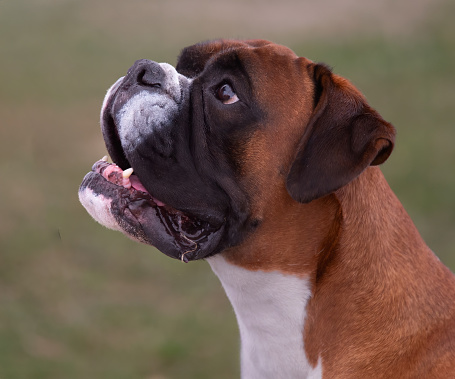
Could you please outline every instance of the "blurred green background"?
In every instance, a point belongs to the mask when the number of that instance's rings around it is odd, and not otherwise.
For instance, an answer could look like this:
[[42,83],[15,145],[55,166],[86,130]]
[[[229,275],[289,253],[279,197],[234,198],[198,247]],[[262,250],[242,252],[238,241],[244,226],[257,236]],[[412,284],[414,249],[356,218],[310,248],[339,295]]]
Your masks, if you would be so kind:
[[0,174],[5,181],[0,191],[0,379],[38,378],[55,379],[90,378],[130,379],[201,378],[234,378],[239,376],[239,340],[235,316],[216,277],[204,261],[184,265],[95,224],[77,201],[77,188],[84,175],[105,152],[98,123],[99,111],[106,90],[138,57],[174,63],[181,48],[197,41],[219,37],[264,38],[292,47],[298,54],[330,64],[335,72],[350,79],[366,95],[371,105],[398,128],[396,149],[382,170],[429,245],[448,266],[455,270],[455,43],[454,2],[449,0],[388,0],[380,2],[347,0],[218,1],[74,0],[0,0]]

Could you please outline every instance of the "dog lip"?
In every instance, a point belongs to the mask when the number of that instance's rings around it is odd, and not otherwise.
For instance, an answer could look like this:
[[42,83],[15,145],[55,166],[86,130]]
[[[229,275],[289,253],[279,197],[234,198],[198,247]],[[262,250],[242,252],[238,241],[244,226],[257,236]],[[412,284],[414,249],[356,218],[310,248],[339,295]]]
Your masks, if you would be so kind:
[[122,187],[132,193],[138,192],[150,198],[153,202],[155,204],[160,207],[167,207],[176,211],[187,215],[191,218],[200,220],[202,222],[209,224],[214,228],[219,228],[224,224],[225,220],[216,215],[205,213],[207,212],[196,212],[191,209],[181,209],[175,208],[171,205],[164,202],[152,195],[137,175],[133,174],[127,179],[124,178],[123,173],[129,169],[124,170],[115,163],[109,163],[102,159],[93,164],[92,171],[102,176],[106,181],[119,187]]
[[104,158],[94,163],[92,167],[92,171],[100,175],[109,182],[118,186],[127,189],[131,189],[149,196],[154,203],[159,206],[164,206],[165,204],[161,201],[152,196],[142,184],[137,176],[132,174],[133,170],[132,168],[122,170],[119,166],[114,163],[108,163]]

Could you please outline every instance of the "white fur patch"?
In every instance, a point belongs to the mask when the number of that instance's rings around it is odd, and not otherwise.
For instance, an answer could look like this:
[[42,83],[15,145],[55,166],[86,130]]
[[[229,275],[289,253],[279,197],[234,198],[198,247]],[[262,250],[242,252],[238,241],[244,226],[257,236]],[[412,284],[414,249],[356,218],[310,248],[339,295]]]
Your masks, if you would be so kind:
[[173,98],[176,103],[180,103],[182,96],[181,85],[180,80],[186,81],[190,80],[177,72],[173,66],[167,63],[160,63],[161,67],[165,73],[165,79],[164,88],[167,93]]
[[321,379],[322,377],[322,360],[320,356],[316,367],[312,368],[308,374],[307,379]]
[[115,117],[122,146],[125,151],[130,151],[134,150],[142,143],[144,138],[165,127],[169,127],[169,120],[175,116],[178,110],[177,104],[168,97],[158,93],[151,93],[147,91],[142,91],[130,98]]
[[96,221],[102,225],[108,228],[113,230],[122,231],[122,230],[112,214],[110,210],[111,208],[112,199],[107,199],[101,194],[96,194],[90,189],[86,187],[86,188],[79,192],[79,199],[81,203],[92,217]]
[[307,359],[305,353],[303,339],[303,333],[306,314],[306,306],[311,294],[310,284],[308,279],[276,272],[250,271],[228,263],[220,254],[207,259],[215,273],[219,278],[233,306],[238,322],[241,338],[241,371],[243,379],[263,379],[322,378],[322,372],[321,359],[317,367],[312,368]]
[[101,118],[102,118],[105,111],[105,106],[106,108],[109,99],[112,94],[113,93],[114,93],[121,84],[124,78],[125,77],[121,77],[109,88],[104,98],[101,110]]
[[[144,138],[164,128],[170,128],[170,124],[177,115],[179,110],[179,104],[182,99],[182,87],[183,83],[190,83],[189,79],[177,73],[174,67],[166,63],[159,63],[165,74],[161,90],[155,92],[151,92],[146,90],[140,92],[131,97],[114,117],[118,128],[118,131],[122,146],[125,151],[130,151],[134,150],[143,142]],[[106,96],[107,99],[116,87],[120,84],[118,80],[111,88]]]

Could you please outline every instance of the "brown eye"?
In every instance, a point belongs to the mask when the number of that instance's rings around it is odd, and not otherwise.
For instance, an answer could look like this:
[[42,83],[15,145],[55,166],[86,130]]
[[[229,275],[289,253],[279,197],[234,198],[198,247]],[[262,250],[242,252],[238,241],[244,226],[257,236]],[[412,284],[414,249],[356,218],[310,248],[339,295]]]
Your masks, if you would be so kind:
[[224,104],[232,104],[238,101],[239,101],[239,99],[232,88],[229,84],[224,84],[218,88],[216,92],[216,97]]

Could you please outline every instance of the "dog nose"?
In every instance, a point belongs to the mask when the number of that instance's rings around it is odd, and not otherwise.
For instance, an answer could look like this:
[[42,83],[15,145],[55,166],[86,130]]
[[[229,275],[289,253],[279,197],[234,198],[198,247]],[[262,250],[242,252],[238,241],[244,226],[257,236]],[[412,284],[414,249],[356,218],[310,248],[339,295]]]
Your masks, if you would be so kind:
[[153,61],[142,59],[135,62],[131,68],[130,73],[134,76],[137,83],[146,86],[151,87],[160,88],[164,86],[165,78],[165,72],[159,64]]

